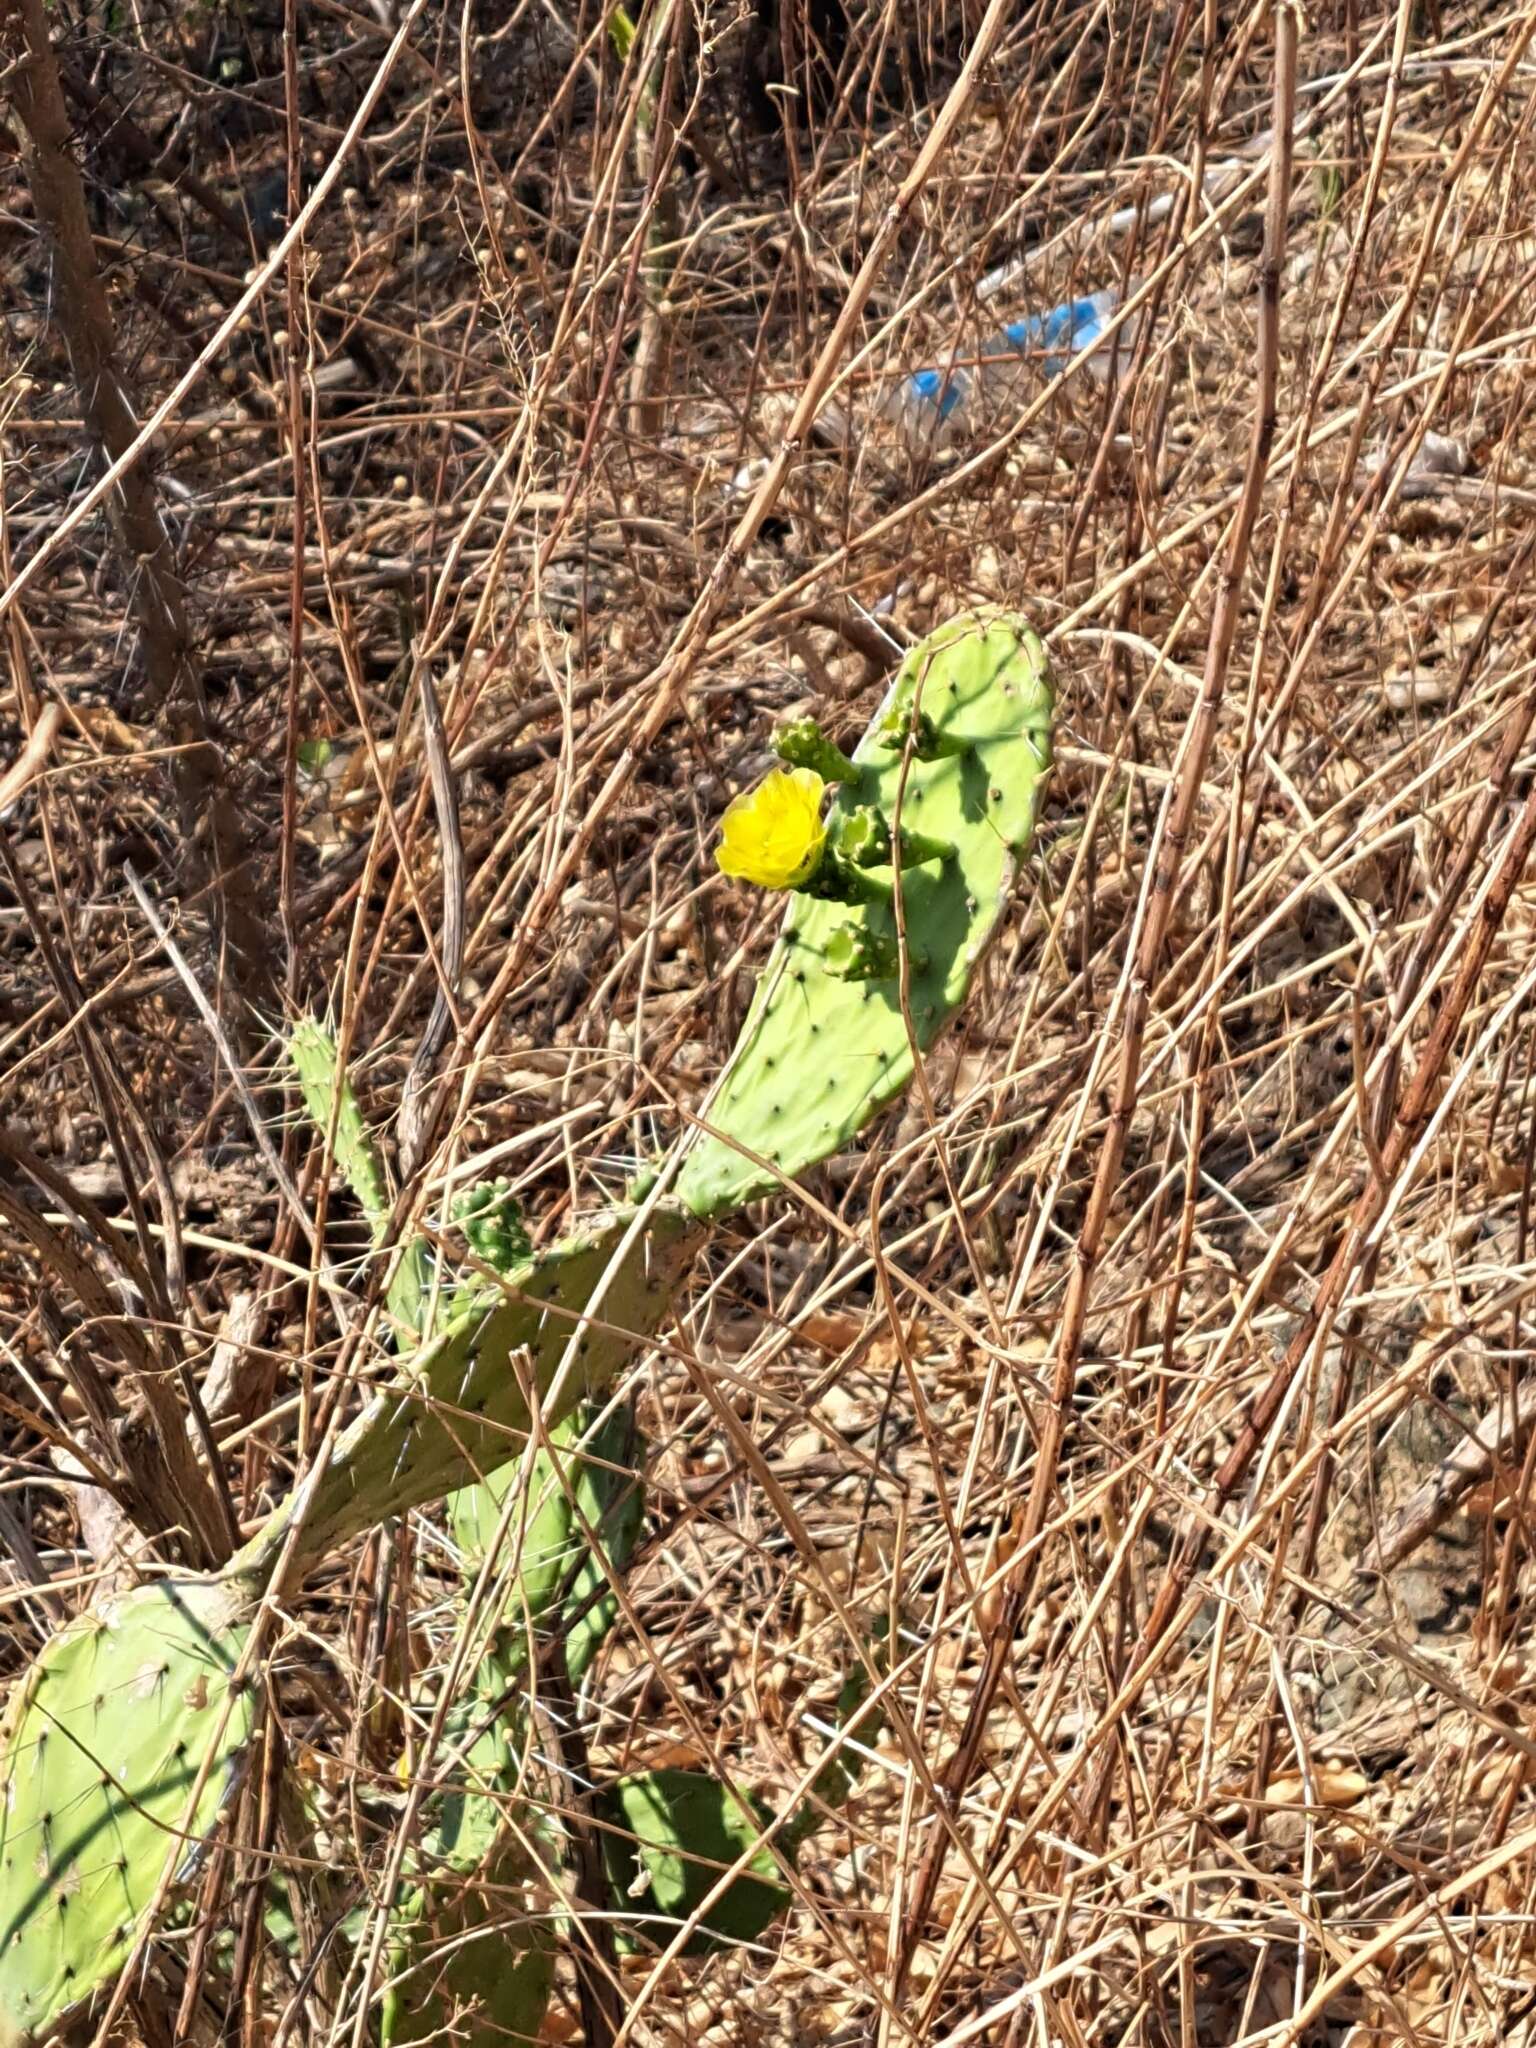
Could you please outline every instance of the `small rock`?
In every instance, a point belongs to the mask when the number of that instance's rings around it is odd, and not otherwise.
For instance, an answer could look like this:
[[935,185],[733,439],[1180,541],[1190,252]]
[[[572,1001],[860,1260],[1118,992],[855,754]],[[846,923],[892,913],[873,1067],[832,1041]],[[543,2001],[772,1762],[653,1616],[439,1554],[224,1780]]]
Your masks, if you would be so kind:
[[1444,702],[1450,693],[1450,676],[1432,671],[1416,671],[1401,674],[1383,681],[1383,693],[1388,705],[1397,711],[1427,708]]
[[[1472,467],[1467,447],[1458,440],[1431,431],[1426,433],[1399,478],[1398,491],[1400,498],[1408,500],[1432,496],[1447,480],[1467,475]],[[1387,449],[1377,449],[1363,458],[1362,469],[1366,476],[1378,475],[1387,460]]]

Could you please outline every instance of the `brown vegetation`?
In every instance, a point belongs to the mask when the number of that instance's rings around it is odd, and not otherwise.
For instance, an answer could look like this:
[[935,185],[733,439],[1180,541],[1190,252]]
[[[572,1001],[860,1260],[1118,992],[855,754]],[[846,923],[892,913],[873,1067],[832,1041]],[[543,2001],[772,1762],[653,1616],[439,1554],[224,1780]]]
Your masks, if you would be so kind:
[[[1142,0],[856,10],[835,0],[648,9],[621,65],[600,10],[556,0],[100,8],[0,3],[3,692],[0,702],[0,1630],[7,1677],[110,1576],[228,1555],[356,1395],[359,1224],[301,1127],[278,1055],[284,1015],[330,1010],[375,1119],[394,1122],[402,1226],[474,1174],[511,1174],[541,1238],[622,1182],[699,1104],[743,1013],[769,917],[712,869],[714,823],[791,709],[857,732],[902,646],[973,603],[1018,606],[1048,635],[1060,685],[1059,761],[1034,862],[982,993],[904,1111],[721,1249],[638,1377],[652,1512],[616,1632],[569,1714],[598,1766],[708,1760],[781,1806],[814,1769],[857,1623],[888,1616],[899,1647],[887,1728],[857,1798],[803,1859],[798,1910],[759,1950],[706,1963],[619,1961],[620,1997],[562,1984],[549,2035],[697,2043],[1256,2044],[1525,2041],[1536,2022],[1536,1560],[1525,1304],[1532,1289],[1536,461],[1531,380],[1536,13],[1451,4],[1235,10]],[[451,1646],[443,1551],[429,1516],[382,1530],[294,1605],[268,1671],[275,1729],[343,1843],[343,1906],[389,1864],[412,1692]],[[261,1931],[252,1846],[306,1869],[258,1774],[202,1895],[204,1935],[158,1947],[126,2002],[142,2040],[350,2038],[345,1971],[302,1977]],[[886,402],[905,370],[975,361],[999,323],[1109,285],[1128,309],[1113,365],[1027,365],[984,386],[944,445],[911,443]]]

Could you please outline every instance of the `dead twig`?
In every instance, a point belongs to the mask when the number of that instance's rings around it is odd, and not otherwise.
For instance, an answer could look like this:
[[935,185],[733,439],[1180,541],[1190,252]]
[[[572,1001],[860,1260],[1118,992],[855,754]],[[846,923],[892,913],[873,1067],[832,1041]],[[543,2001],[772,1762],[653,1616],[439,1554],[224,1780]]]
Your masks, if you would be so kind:
[[[245,1032],[243,1005],[269,991],[264,933],[251,893],[250,854],[209,715],[189,630],[185,595],[170,534],[146,462],[125,471],[108,501],[145,669],[144,709],[163,726],[180,812],[184,856],[193,893],[208,897],[217,948],[227,950],[234,1029]],[[71,151],[71,130],[44,0],[7,0],[0,17],[0,55],[9,65],[9,96],[23,130],[33,202],[53,244],[55,312],[67,346],[88,438],[111,465],[122,461],[139,445],[140,429],[119,358],[111,312],[97,267],[81,179]]]
[[[1035,1469],[1018,1538],[1019,1561],[1000,1606],[959,1741],[941,1779],[944,1802],[953,1813],[974,1770],[982,1734],[1009,1661],[1039,1568],[1039,1540],[1056,1489],[1058,1463],[1072,1405],[1089,1300],[1138,1098],[1142,1047],[1154,984],[1215,731],[1276,424],[1280,289],[1291,189],[1291,150],[1296,88],[1297,22],[1288,0],[1282,0],[1274,15],[1272,147],[1264,252],[1259,271],[1259,346],[1252,433],[1242,490],[1229,535],[1207,648],[1201,695],[1192,711],[1176,785],[1165,808],[1124,1000],[1119,1075],[1061,1313],[1050,1401],[1036,1421]],[[915,1946],[922,1937],[948,1846],[945,1830],[934,1827],[904,1906],[893,1993],[899,2000]]]

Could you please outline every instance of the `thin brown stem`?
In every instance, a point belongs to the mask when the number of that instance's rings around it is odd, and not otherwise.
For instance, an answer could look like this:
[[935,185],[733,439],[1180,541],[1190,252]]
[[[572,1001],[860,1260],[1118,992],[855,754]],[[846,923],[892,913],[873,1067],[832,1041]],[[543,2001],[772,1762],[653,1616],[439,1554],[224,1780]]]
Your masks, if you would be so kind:
[[[1284,3],[1276,9],[1271,163],[1264,252],[1258,275],[1258,357],[1253,424],[1243,486],[1229,535],[1209,636],[1201,691],[1186,734],[1179,774],[1165,817],[1124,1010],[1118,1079],[1062,1309],[1050,1401],[1036,1421],[1036,1462],[1019,1537],[1020,1561],[991,1634],[960,1738],[942,1780],[943,1795],[952,1814],[973,1773],[986,1723],[1039,1570],[1039,1540],[1057,1487],[1057,1467],[1071,1409],[1091,1292],[1137,1100],[1141,1058],[1150,1000],[1220,710],[1277,419],[1280,284],[1289,208],[1296,79],[1297,23],[1292,7]],[[944,1831],[935,1827],[907,1898],[892,1994],[898,1998],[933,1902],[947,1844]]]

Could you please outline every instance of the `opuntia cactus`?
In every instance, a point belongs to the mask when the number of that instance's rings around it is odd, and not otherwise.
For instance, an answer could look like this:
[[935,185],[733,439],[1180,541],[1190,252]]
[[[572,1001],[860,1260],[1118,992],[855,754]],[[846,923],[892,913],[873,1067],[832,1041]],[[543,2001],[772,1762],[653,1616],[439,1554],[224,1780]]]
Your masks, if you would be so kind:
[[[455,1704],[446,1721],[450,1736],[469,1740],[454,1789],[436,1797],[435,1818],[396,1917],[382,2035],[384,2048],[437,2035],[451,2019],[471,2048],[495,2048],[507,2038],[536,2037],[552,1977],[551,1933],[547,1917],[518,1917],[510,1906],[529,1878],[528,1858],[507,1822],[506,1806],[519,1791],[524,1760],[513,1737],[528,1725],[520,1694],[537,1633],[551,1618],[563,1629],[566,1675],[578,1684],[618,1611],[609,1578],[629,1560],[644,1514],[639,1482],[618,1467],[634,1453],[630,1417],[619,1409],[602,1419],[582,1409],[552,1433],[558,1441],[532,1459],[524,1493],[528,1516],[514,1536],[516,1571],[488,1651],[479,1662],[467,1700]],[[449,1500],[450,1518],[470,1580],[476,1576],[501,1523],[504,1497],[520,1468],[508,1465],[493,1482],[461,1490]],[[604,1555],[590,1549],[583,1525],[590,1527]]]
[[533,1247],[519,1206],[506,1177],[495,1181],[481,1183],[456,1197],[453,1207],[453,1219],[463,1231],[472,1253],[499,1274],[506,1274],[533,1255]]
[[760,1801],[703,1773],[667,1768],[619,1778],[604,1795],[604,1861],[616,1908],[630,1917],[625,1945],[664,1947],[680,1924],[692,1920],[728,1870],[746,1855],[746,1867],[704,1913],[684,1949],[698,1955],[723,1944],[754,1940],[788,1904],[792,1896],[771,1848],[759,1846],[772,1818]]
[[349,1077],[341,1064],[335,1038],[326,1028],[311,1019],[301,1019],[289,1038],[289,1053],[310,1118],[322,1136],[332,1132],[334,1159],[372,1226],[377,1230],[387,1219],[391,1206],[386,1172],[380,1151],[363,1115]]
[[[174,1829],[211,1744],[213,1768],[185,1831],[186,1867],[213,1826],[251,1732],[252,1700],[240,1693],[215,1734],[249,1622],[306,1501],[310,1506],[294,1551],[299,1572],[386,1515],[439,1498],[470,1471],[494,1469],[529,1432],[525,1383],[547,1396],[574,1338],[577,1367],[548,1408],[554,1422],[612,1374],[666,1313],[682,1265],[697,1242],[697,1226],[675,1211],[656,1209],[619,1262],[596,1322],[577,1338],[578,1321],[629,1234],[629,1214],[608,1218],[515,1274],[519,1298],[467,1314],[407,1364],[402,1380],[378,1395],[256,1538],[215,1577],[161,1582],[87,1615],[56,1637],[12,1694],[0,1741],[0,2034],[38,2032],[112,1975],[127,1954],[155,1897]],[[521,1383],[511,1354],[526,1349]]]
[[511,1669],[492,1652],[481,1661],[472,1690],[448,1713],[437,1763],[454,1782],[435,1802],[435,1819],[414,1859],[413,1880],[395,1912],[380,2033],[382,2048],[447,2037],[505,2048],[537,2041],[554,1974],[553,1932],[548,1911],[535,1909],[529,1895],[532,1861],[510,1818],[511,1801],[519,1789],[522,1760],[510,1738],[500,1700],[515,1681]]
[[841,819],[863,806],[877,812],[895,836],[910,828],[953,850],[953,857],[902,871],[899,882],[909,973],[903,1008],[893,872],[883,891],[860,891],[854,900],[819,900],[814,876],[789,896],[782,938],[764,968],[740,1041],[707,1114],[708,1132],[689,1153],[674,1188],[678,1200],[702,1218],[718,1217],[843,1148],[877,1109],[902,1090],[912,1075],[913,1049],[928,1050],[962,1002],[1032,836],[1041,789],[1050,764],[1053,695],[1042,643],[1015,619],[958,619],[908,654],[882,710],[853,755],[859,782],[838,788],[827,825],[834,845]]
[[[391,1208],[387,1174],[379,1147],[365,1119],[331,1033],[317,1022],[301,1019],[289,1039],[289,1053],[309,1115],[322,1136],[334,1132],[334,1159],[368,1221],[376,1246],[382,1248]],[[386,1300],[391,1317],[407,1336],[421,1332],[428,1277],[427,1247],[416,1240],[401,1248],[391,1273]]]
[[[859,1775],[859,1756],[844,1743],[827,1761],[797,1809],[773,1832],[778,1855],[764,1841],[771,1822],[763,1802],[706,1774],[671,1768],[633,1774],[615,1782],[604,1794],[604,1855],[615,1911],[628,1919],[627,1946],[639,1946],[642,1936],[657,1947],[669,1942],[682,1923],[694,1923],[685,1952],[699,1954],[719,1946],[756,1939],[791,1901],[783,1869],[792,1868],[802,1845],[848,1797]],[[884,1716],[870,1700],[869,1672],[861,1661],[845,1680],[836,1706],[836,1726],[868,1746],[877,1736]],[[876,1663],[883,1660],[883,1626],[872,1640]],[[721,1889],[721,1880],[744,1858],[744,1867]]]
[[[548,1428],[612,1380],[621,1365],[664,1320],[681,1274],[700,1242],[698,1226],[674,1207],[657,1204],[632,1235],[633,1213],[618,1211],[507,1276],[508,1299],[496,1306],[471,1310],[414,1356],[407,1374],[373,1399],[318,1470],[236,1562],[249,1566],[282,1539],[284,1526],[304,1504],[297,1554],[312,1563],[385,1517],[440,1498],[458,1482],[490,1474],[528,1441],[530,1425],[526,1387],[536,1392]],[[583,1329],[580,1321],[600,1282],[607,1282],[594,1319]]]
[[[503,1607],[498,1654],[509,1669],[520,1669],[529,1659],[530,1643],[552,1621],[563,1633],[566,1673],[574,1685],[581,1681],[619,1609],[610,1581],[630,1560],[644,1519],[644,1493],[637,1473],[626,1468],[637,1463],[632,1418],[622,1406],[600,1420],[585,1406],[551,1432],[551,1449],[536,1454],[527,1473],[522,1520],[513,1525],[509,1547],[516,1555],[516,1570]],[[470,1576],[481,1566],[499,1526],[507,1493],[520,1476],[520,1465],[510,1463],[481,1483],[449,1496],[449,1520]]]
[[[232,1683],[250,1619],[283,1555],[297,1576],[373,1524],[495,1474],[528,1445],[533,1401],[548,1433],[603,1389],[663,1320],[707,1224],[838,1150],[898,1091],[963,999],[1029,842],[1050,752],[1052,693],[1039,640],[1015,620],[956,621],[911,653],[822,821],[822,775],[794,767],[762,817],[738,815],[738,869],[792,890],[785,926],[698,1142],[689,1139],[667,1195],[595,1220],[554,1249],[528,1255],[497,1189],[463,1217],[472,1251],[501,1278],[470,1277],[439,1293],[446,1325],[424,1337],[429,1260],[420,1242],[399,1250],[388,1296],[399,1334],[421,1340],[255,1539],[215,1579],[163,1581],[102,1608],[57,1636],[13,1694],[0,1736],[0,2032],[39,2033],[115,1971],[142,1933],[165,1874],[185,1877],[213,1829],[252,1737],[254,1699]],[[521,1885],[522,1863],[500,1847],[512,1783],[506,1730],[485,1726],[469,1737],[469,1784],[458,1810],[442,1808],[432,1849],[402,1904],[388,2041],[441,2032],[465,1999],[513,2040],[537,2033],[551,1966],[542,1933],[506,1944],[500,1918],[479,1919],[478,1887]],[[609,1811],[638,1838],[655,1903],[686,1920],[718,1879],[702,1839],[710,1826],[727,1867],[752,1845],[758,1810],[725,1787],[652,1772],[615,1789]],[[327,1033],[301,1026],[293,1047],[302,1089],[380,1244],[391,1206],[384,1168]],[[750,1857],[748,1878],[703,1919],[702,1935],[738,1933],[786,1901],[777,1859]],[[550,1620],[570,1572],[553,1577],[536,1505],[515,1603]],[[481,1708],[527,1661],[511,1644],[510,1603],[473,1688]],[[607,1625],[590,1587],[561,1601],[570,1654],[582,1658],[581,1612]],[[581,1509],[617,1561],[623,1546],[600,1488]],[[417,1930],[465,1958],[465,1973],[432,1974]],[[806,1808],[779,1830],[787,1854],[812,1820]],[[824,1807],[845,1782],[835,1771],[816,1787]],[[839,853],[842,821],[868,814]]]

